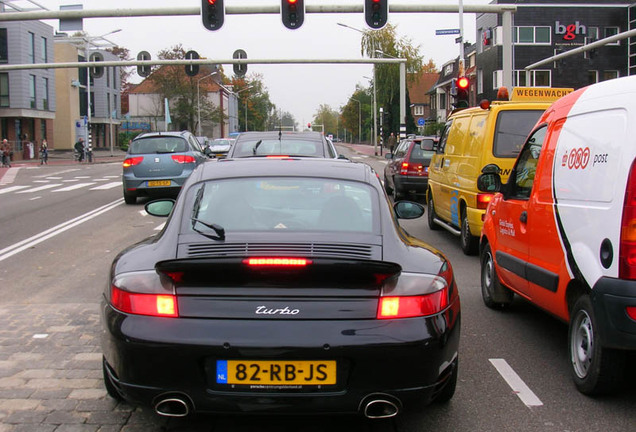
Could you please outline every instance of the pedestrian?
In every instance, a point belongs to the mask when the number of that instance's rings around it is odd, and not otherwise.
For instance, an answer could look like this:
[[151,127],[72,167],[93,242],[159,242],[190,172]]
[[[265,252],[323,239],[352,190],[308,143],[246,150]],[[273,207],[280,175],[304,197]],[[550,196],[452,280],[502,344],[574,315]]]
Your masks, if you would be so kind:
[[0,151],[2,154],[2,166],[5,167],[11,167],[11,162],[12,150],[10,145],[7,139],[3,139],[2,143],[0,146]]
[[389,137],[388,140],[388,145],[390,153],[393,153],[396,145],[396,138],[393,132],[391,132]]
[[81,136],[74,146],[74,149],[77,153],[77,158],[78,162],[82,162],[84,157],[84,140]]
[[47,164],[48,162],[48,147],[47,140],[43,139],[41,144],[40,151],[41,161],[41,165],[43,164]]

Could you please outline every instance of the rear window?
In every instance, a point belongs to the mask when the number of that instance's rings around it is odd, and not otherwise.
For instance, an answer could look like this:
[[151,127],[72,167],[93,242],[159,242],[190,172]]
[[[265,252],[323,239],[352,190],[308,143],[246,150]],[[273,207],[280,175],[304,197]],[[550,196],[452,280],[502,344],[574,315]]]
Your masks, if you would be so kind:
[[323,143],[320,141],[294,140],[262,139],[264,140],[253,140],[237,141],[234,146],[233,157],[249,157],[256,156],[279,155],[301,156],[314,157],[324,157]]
[[508,111],[500,111],[498,115],[495,131],[493,146],[493,153],[495,157],[506,158],[516,158],[520,151],[527,137],[544,111],[545,110],[510,110]]
[[[410,160],[418,162],[423,162],[431,159],[435,152],[431,150],[422,150],[420,145],[421,141],[416,141],[411,152]],[[433,140],[429,140],[432,145]]]
[[[373,231],[373,216],[377,207],[374,201],[373,189],[364,183],[329,179],[309,178],[246,178],[228,179],[206,182],[194,193],[198,195],[191,213],[194,218],[208,224],[220,225],[228,234],[232,231],[273,231],[287,232],[310,231],[348,231],[368,233]],[[197,223],[194,228],[188,224],[193,229],[205,230],[205,225]]]
[[169,137],[151,137],[134,140],[131,145],[129,150],[129,154],[175,153],[184,152],[188,151],[188,147],[187,143],[184,139],[177,137]]

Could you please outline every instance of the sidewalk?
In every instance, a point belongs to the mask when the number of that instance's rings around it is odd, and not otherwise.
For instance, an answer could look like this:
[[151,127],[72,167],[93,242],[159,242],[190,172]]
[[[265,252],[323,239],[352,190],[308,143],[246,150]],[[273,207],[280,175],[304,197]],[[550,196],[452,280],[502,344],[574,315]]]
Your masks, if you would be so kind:
[[[336,145],[343,146],[347,147],[356,153],[373,157],[377,157],[379,159],[384,159],[384,154],[388,152],[387,148],[382,149],[378,145],[375,149],[374,146],[370,144],[357,144],[345,143],[341,142],[339,143],[335,143]],[[376,156],[375,151],[378,151]]]
[[[126,152],[119,149],[113,149],[112,156],[110,149],[93,150],[93,163],[123,162]],[[70,150],[49,150],[48,165],[53,165],[80,164],[74,160],[74,153]],[[12,167],[21,167],[39,165],[40,163],[39,154],[37,158],[26,160],[18,160],[12,161]],[[82,162],[84,165],[86,162]]]

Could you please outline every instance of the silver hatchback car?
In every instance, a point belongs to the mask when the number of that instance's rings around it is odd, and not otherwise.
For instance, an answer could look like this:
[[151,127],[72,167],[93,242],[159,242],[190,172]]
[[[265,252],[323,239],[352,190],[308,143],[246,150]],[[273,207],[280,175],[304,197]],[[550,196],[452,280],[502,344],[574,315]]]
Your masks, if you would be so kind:
[[140,135],[133,140],[128,150],[127,156],[123,164],[123,173],[122,177],[124,201],[128,204],[136,204],[136,198],[142,196],[176,196],[184,183],[196,166],[208,159],[195,136],[185,130],[181,132],[153,132]]

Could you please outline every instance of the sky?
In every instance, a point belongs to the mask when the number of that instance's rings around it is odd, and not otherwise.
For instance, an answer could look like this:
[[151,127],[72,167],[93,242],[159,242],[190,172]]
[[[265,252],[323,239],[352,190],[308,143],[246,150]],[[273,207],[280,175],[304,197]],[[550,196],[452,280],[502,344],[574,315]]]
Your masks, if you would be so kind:
[[[223,27],[217,31],[208,31],[202,25],[200,16],[168,17],[98,18],[84,19],[84,29],[92,36],[99,36],[118,29],[123,30],[107,37],[114,43],[130,50],[131,57],[136,58],[138,52],[146,50],[156,59],[158,51],[180,44],[187,50],[194,49],[202,57],[222,59],[229,59],[237,48],[245,50],[249,59],[362,59],[360,46],[362,33],[337,25],[341,23],[362,30],[367,29],[363,14],[306,14],[304,23],[300,29],[289,30],[283,26],[280,15],[226,15]],[[321,104],[325,104],[337,110],[346,103],[358,84],[368,87],[372,71],[372,65],[293,65],[248,65],[248,76],[254,72],[261,74],[271,100],[279,109],[291,113],[300,125],[310,122]],[[418,45],[426,63],[431,58],[438,67],[459,55],[459,46],[455,42],[456,35],[435,36],[435,29],[459,28],[458,14],[414,14],[394,13],[389,16],[389,22],[397,27],[397,36],[409,38],[414,46]],[[107,0],[48,0],[39,2],[51,10],[58,9],[60,5],[83,4],[84,9],[103,9],[159,7],[200,7],[200,0]],[[465,13],[464,20],[465,41],[475,43],[475,14]],[[280,0],[225,0],[226,6],[253,5],[278,5]],[[364,0],[305,0],[306,5],[326,4],[330,5],[361,4]],[[391,0],[396,4],[448,4],[451,0]],[[488,4],[490,0],[465,0],[463,4]],[[232,76],[232,65],[224,65],[226,76]],[[59,26],[56,20],[47,22],[57,30]],[[141,79],[134,73],[133,82]]]

